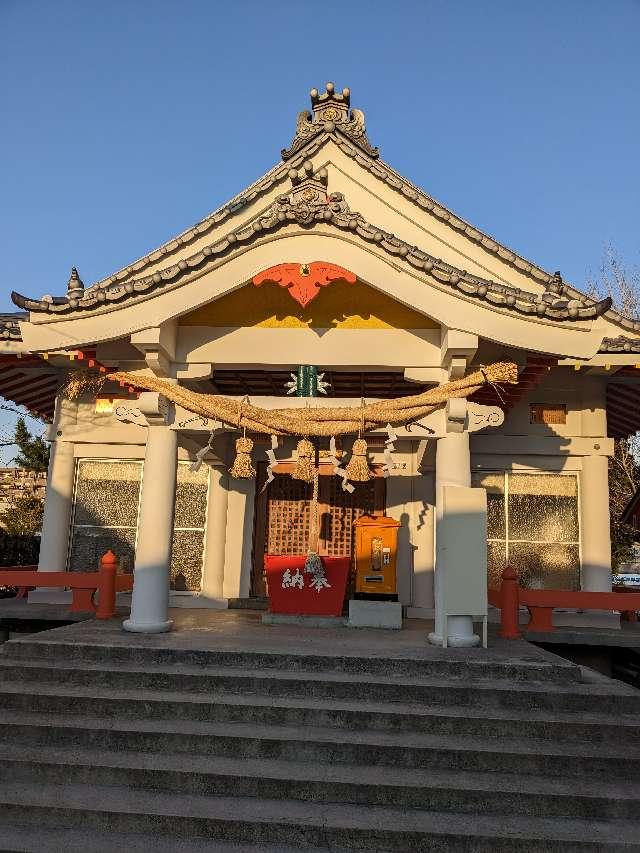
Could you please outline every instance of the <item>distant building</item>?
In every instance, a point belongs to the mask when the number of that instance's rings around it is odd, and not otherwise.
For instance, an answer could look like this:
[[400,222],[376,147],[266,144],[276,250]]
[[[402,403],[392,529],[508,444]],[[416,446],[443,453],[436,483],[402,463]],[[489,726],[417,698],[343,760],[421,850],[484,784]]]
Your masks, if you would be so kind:
[[14,467],[0,468],[0,513],[3,513],[18,497],[34,496],[44,501],[45,497],[47,472],[36,472]]

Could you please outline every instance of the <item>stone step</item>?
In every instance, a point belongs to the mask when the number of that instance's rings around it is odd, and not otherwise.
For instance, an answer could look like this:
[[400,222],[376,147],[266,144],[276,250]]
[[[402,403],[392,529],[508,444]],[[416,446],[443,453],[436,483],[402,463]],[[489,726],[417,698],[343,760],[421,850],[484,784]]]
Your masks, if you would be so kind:
[[[227,843],[216,840],[214,849],[210,839],[192,839],[162,838],[155,834],[125,833],[92,829],[66,829],[53,827],[39,828],[5,824],[0,820],[1,835],[0,840],[0,853],[89,853],[112,853],[125,850],[129,853],[201,853],[243,853],[301,853],[301,848],[280,845]],[[328,853],[329,847],[304,846],[305,853]]]
[[617,747],[607,744],[557,742],[540,739],[499,739],[407,733],[343,731],[325,728],[272,726],[251,724],[172,720],[135,720],[1,711],[0,716],[0,744],[38,744],[71,748],[91,748],[163,753],[184,753],[242,758],[262,758],[288,761],[391,766],[406,768],[428,768],[578,777],[598,775],[609,780],[635,778],[640,771],[640,750],[622,742]]
[[519,657],[490,658],[479,649],[451,650],[438,650],[428,646],[425,638],[425,656],[417,658],[414,653],[389,652],[384,655],[343,654],[337,656],[306,653],[295,648],[285,654],[277,650],[245,651],[217,649],[213,650],[153,647],[146,645],[111,645],[56,641],[49,631],[46,639],[30,638],[18,639],[4,645],[3,654],[7,659],[96,663],[118,665],[123,663],[165,666],[184,665],[188,666],[269,670],[296,673],[318,673],[339,672],[347,674],[466,679],[506,679],[510,681],[536,681],[566,683],[577,683],[581,681],[580,667],[549,653],[531,647]]
[[7,790],[0,790],[0,829],[5,821],[10,827],[23,825],[41,831],[45,837],[49,826],[84,830],[90,840],[92,832],[143,833],[182,840],[203,839],[214,841],[275,845],[336,851],[368,850],[411,853],[433,850],[458,850],[519,853],[576,853],[580,851],[637,850],[638,822],[621,820],[613,821],[460,814],[415,810],[253,798],[219,798],[140,791],[103,786],[30,784],[16,783]]
[[153,664],[105,664],[76,662],[54,659],[49,661],[15,660],[0,655],[0,682],[25,680],[42,684],[89,685],[120,689],[148,689],[211,694],[256,694],[265,696],[345,699],[358,701],[407,702],[434,706],[497,707],[527,710],[532,715],[541,710],[623,714],[640,713],[640,692],[618,682],[595,684],[522,681],[455,679],[357,674],[334,672],[297,672],[224,667],[180,666],[166,667]]
[[311,762],[307,763],[178,754],[118,753],[97,750],[38,748],[8,745],[0,748],[0,767],[3,776],[17,783],[67,784],[112,786],[214,797],[251,797],[308,801],[320,803],[349,803],[435,811],[596,819],[632,819],[637,817],[640,804],[640,782],[583,779],[577,790],[575,778],[548,778],[518,774],[457,772],[445,770],[420,770],[379,766],[327,765]]
[[640,747],[640,719],[634,715],[617,715],[538,711],[533,720],[529,711],[507,708],[427,706],[419,703],[373,702],[232,694],[183,693],[176,691],[118,689],[87,685],[0,681],[0,709],[41,713],[138,719],[171,719],[251,723],[266,725],[309,726],[361,731],[369,730],[481,736],[492,738],[538,738],[619,744],[622,737],[626,743]]

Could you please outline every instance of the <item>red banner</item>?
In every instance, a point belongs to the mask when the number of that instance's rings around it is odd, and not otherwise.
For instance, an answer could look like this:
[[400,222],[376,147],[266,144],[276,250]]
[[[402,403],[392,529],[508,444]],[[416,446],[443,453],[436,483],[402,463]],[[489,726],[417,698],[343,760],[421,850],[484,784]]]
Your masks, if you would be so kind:
[[342,614],[343,605],[351,561],[350,557],[321,557],[325,576],[320,576],[304,571],[306,556],[297,556],[265,555],[265,566],[270,607],[270,612],[294,615],[315,615],[338,616]]

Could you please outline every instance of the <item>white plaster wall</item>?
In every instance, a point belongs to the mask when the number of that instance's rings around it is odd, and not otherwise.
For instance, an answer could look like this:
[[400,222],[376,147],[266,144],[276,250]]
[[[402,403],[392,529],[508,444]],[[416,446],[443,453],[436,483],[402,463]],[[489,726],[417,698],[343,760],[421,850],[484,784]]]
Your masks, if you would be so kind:
[[411,603],[416,610],[413,615],[425,616],[430,614],[434,606],[434,578],[435,566],[434,543],[434,472],[426,472],[413,478],[414,498],[412,509],[413,535],[413,591]]
[[251,579],[253,526],[255,499],[255,480],[234,480],[228,496],[225,565],[223,592],[225,598],[244,598],[249,596]]

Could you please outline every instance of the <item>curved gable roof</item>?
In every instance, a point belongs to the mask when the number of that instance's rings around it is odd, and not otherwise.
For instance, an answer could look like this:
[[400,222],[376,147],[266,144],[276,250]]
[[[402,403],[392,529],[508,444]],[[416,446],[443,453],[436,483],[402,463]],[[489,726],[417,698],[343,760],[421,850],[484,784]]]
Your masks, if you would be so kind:
[[[619,315],[605,301],[595,303],[579,291],[515,252],[464,220],[402,176],[381,159],[367,138],[364,113],[350,108],[350,92],[346,88],[339,94],[329,82],[325,92],[311,91],[312,112],[303,111],[299,115],[292,144],[282,152],[283,160],[245,190],[195,225],[153,251],[83,291],[70,282],[67,296],[32,299],[14,292],[11,299],[21,308],[53,315],[100,309],[104,304],[127,300],[177,281],[189,271],[228,250],[229,239],[238,234],[244,242],[253,238],[242,215],[249,206],[290,178],[295,181],[302,174],[310,156],[330,139],[358,165],[413,204],[487,252],[529,277],[546,291],[542,295],[470,275],[421,249],[410,246],[391,234],[380,245],[389,251],[397,253],[415,266],[414,260],[427,262],[425,268],[441,281],[497,306],[552,319],[590,319],[606,312],[609,320],[626,329],[638,332],[640,325]],[[197,241],[198,250],[174,264],[171,257]],[[363,233],[358,232],[366,241],[368,232],[380,233],[375,226],[361,218]],[[561,310],[555,296],[563,296],[566,310]],[[259,223],[269,220],[268,212],[252,221]],[[201,247],[202,239],[209,235],[212,241]],[[154,267],[153,273],[146,275],[144,271]]]
[[112,284],[55,300],[33,300],[16,293],[11,294],[13,301],[22,308],[52,315],[81,315],[106,309],[114,304],[143,299],[160,290],[179,285],[192,271],[204,269],[220,258],[230,254],[239,246],[245,246],[293,224],[302,229],[311,229],[321,223],[347,232],[368,244],[375,244],[387,254],[417,270],[425,273],[439,285],[457,290],[466,297],[482,301],[501,310],[550,321],[579,321],[592,320],[608,311],[611,305],[610,298],[597,302],[584,298],[566,298],[562,279],[552,277],[541,295],[495,282],[461,270],[367,221],[361,214],[352,212],[342,194],[336,191],[327,196],[323,185],[326,181],[326,169],[317,174],[296,181],[292,192],[279,196],[271,208],[236,231],[229,231],[195,253],[150,274],[128,279],[122,284]]

